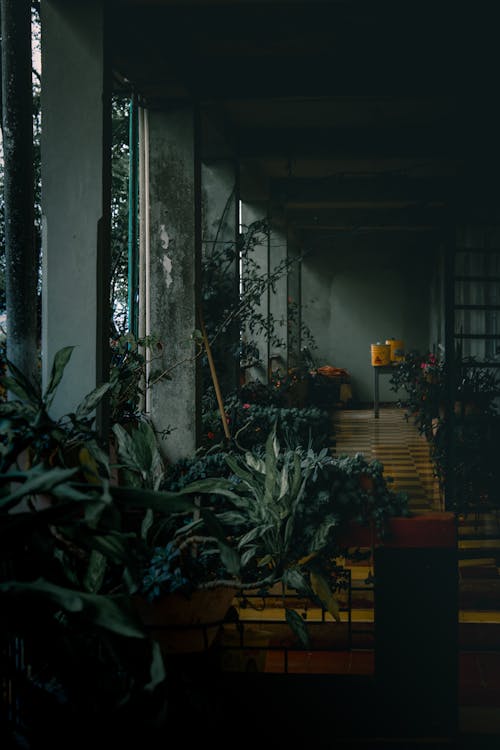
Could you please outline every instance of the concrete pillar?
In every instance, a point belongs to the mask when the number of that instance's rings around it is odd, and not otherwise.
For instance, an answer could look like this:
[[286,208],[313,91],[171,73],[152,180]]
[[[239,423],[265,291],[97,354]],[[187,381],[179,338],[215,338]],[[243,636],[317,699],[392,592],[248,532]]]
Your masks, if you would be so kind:
[[109,94],[104,60],[103,5],[99,0],[89,0],[85,3],[68,3],[64,0],[46,0],[42,4],[42,152],[43,273],[42,338],[43,382],[47,383],[54,355],[63,346],[76,346],[54,402],[55,415],[73,411],[80,400],[98,384],[108,379],[109,323],[109,263],[110,125]]
[[[197,304],[201,251],[201,193],[197,119],[191,107],[178,107],[165,112],[149,110],[142,133],[147,140],[148,175],[146,212],[149,229],[146,237],[145,262],[147,307],[145,317],[145,332],[159,338],[164,347],[149,369],[150,385],[146,407],[161,438],[161,450],[170,462],[191,455],[197,447],[200,433],[200,362],[193,336],[195,329],[199,328],[197,317]],[[167,371],[170,379],[157,380],[155,375]]]
[[[202,164],[202,251],[205,259],[220,258],[218,265],[224,278],[224,297],[223,304],[219,306],[220,323],[227,319],[227,313],[237,309],[239,294],[239,263],[237,243],[239,230],[239,196],[236,165],[232,160],[225,159]],[[237,321],[233,320],[226,329],[217,331],[215,340],[211,341],[212,352],[217,369],[217,374],[223,397],[238,387],[239,379],[239,326]],[[212,275],[202,273],[201,282],[204,292],[203,296],[211,291]],[[207,318],[208,303],[202,309],[207,327],[211,321]],[[210,376],[208,382],[203,384],[204,391],[212,384]]]
[[288,345],[287,322],[288,315],[287,306],[287,238],[285,218],[280,210],[273,208],[270,223],[269,252],[269,266],[271,275],[276,272],[276,278],[270,291],[269,298],[269,320],[271,328],[271,335],[269,343],[269,376],[272,371],[278,370],[282,373],[286,373],[288,368]]
[[[269,341],[266,331],[260,330],[253,331],[247,326],[243,334],[243,343],[256,345],[259,363],[245,369],[245,381],[258,380],[262,382],[268,382],[268,365],[270,352]],[[267,278],[269,273],[269,237],[262,233],[258,233],[254,236],[256,241],[253,251],[250,255],[259,275]],[[246,234],[251,228],[252,224],[257,221],[267,221],[268,206],[267,202],[243,202],[241,210],[242,233]],[[267,287],[256,305],[253,300],[248,303],[254,305],[255,312],[266,322],[269,318],[269,291]],[[248,277],[248,268],[243,264],[241,272],[245,291],[245,281]]]
[[301,361],[301,349],[302,345],[301,336],[301,263],[299,259],[301,254],[301,249],[298,238],[294,232],[289,229],[287,235],[287,251],[289,263],[287,281],[288,319],[287,337],[288,363],[289,367],[297,366]]

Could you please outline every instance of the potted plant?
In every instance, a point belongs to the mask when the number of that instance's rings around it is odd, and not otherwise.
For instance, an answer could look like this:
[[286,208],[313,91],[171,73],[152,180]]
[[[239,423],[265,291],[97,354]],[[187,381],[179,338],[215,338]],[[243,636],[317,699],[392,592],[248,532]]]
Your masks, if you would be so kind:
[[244,592],[258,591],[266,595],[278,585],[282,592],[286,618],[295,634],[305,646],[308,642],[307,628],[300,614],[286,604],[285,593],[290,590],[315,602],[335,618],[339,619],[339,604],[335,595],[342,580],[336,558],[344,554],[348,545],[345,541],[350,522],[371,525],[374,534],[384,535],[387,517],[408,513],[406,494],[390,492],[381,462],[367,462],[360,453],[353,457],[333,457],[326,447],[316,452],[312,446],[281,447],[274,425],[267,438],[264,451],[250,450],[241,453],[229,452],[224,456],[231,473],[217,479],[207,478],[198,484],[198,491],[217,494],[223,492],[238,508],[230,514],[235,526],[233,537],[241,557],[241,582],[237,587]]
[[[238,562],[225,540],[216,517],[196,504],[190,488],[172,492],[159,490],[162,473],[150,424],[134,422],[127,430],[115,425],[117,443],[127,456],[115,480],[107,453],[100,445],[92,424],[94,407],[107,390],[105,384],[88,396],[74,413],[54,420],[49,413],[50,404],[71,355],[71,347],[56,354],[49,385],[43,395],[8,362],[9,374],[2,377],[2,388],[18,397],[0,404],[2,423],[0,490],[0,597],[2,614],[0,632],[6,651],[5,671],[10,688],[2,699],[16,701],[17,724],[7,729],[9,741],[18,734],[20,743],[46,740],[52,745],[66,737],[77,722],[91,734],[109,729],[121,737],[140,727],[147,729],[162,721],[166,707],[166,666],[158,643],[144,623],[136,604],[138,595],[151,593],[146,584],[147,572],[154,563],[155,548],[149,545],[148,528],[166,528],[171,518],[192,520],[191,531],[201,537],[201,528],[209,529],[210,543],[219,535],[224,561]],[[6,656],[19,651],[21,643],[27,668]]]

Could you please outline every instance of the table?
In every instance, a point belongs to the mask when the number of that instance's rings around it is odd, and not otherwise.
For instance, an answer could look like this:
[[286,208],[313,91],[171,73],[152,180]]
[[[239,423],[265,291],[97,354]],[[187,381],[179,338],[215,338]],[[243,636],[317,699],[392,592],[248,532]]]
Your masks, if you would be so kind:
[[374,376],[374,417],[379,419],[379,378],[381,374],[386,374],[390,375],[398,368],[398,363],[395,363],[387,365],[377,365],[373,366]]

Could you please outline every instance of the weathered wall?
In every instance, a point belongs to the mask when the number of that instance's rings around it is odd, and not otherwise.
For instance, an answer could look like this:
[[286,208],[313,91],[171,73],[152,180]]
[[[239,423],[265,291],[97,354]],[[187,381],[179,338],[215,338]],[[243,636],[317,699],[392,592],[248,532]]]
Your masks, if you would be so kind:
[[[371,344],[391,337],[404,340],[406,348],[426,350],[429,345],[429,323],[431,267],[434,261],[435,243],[428,239],[427,243],[402,237],[359,235],[335,239],[335,245],[309,252],[302,265],[302,287],[303,319],[310,327],[318,345],[315,357],[318,365],[329,364],[345,368],[351,373],[354,400],[362,403],[373,401],[373,369],[371,365]],[[388,378],[382,377],[380,381],[380,401],[396,401],[396,395],[389,389]]]

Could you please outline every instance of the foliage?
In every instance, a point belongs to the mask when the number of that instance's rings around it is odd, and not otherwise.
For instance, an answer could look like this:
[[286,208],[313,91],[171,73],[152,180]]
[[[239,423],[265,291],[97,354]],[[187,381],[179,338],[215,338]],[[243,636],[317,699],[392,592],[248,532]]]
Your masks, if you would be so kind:
[[131,329],[127,317],[128,295],[128,254],[129,232],[128,224],[129,206],[129,108],[129,99],[115,94],[112,98],[112,106],[111,187],[111,256],[110,299],[113,324],[118,336],[125,334],[127,328]]
[[99,448],[92,427],[95,409],[110,387],[109,382],[96,388],[83,399],[74,412],[55,419],[49,413],[58,386],[63,376],[64,370],[72,354],[74,347],[65,347],[56,353],[47,387],[43,393],[23,375],[13,363],[6,359],[8,373],[3,375],[0,380],[5,391],[12,393],[12,398],[0,404],[0,415],[2,427],[2,438],[0,444],[0,471],[7,471],[15,466],[21,469],[39,465],[47,467],[54,466],[65,467],[79,465],[79,452],[84,446],[93,453],[97,460],[102,460],[102,452]]
[[[328,444],[331,432],[331,421],[327,412],[316,407],[306,407],[302,408],[241,402],[237,395],[226,399],[226,418],[237,447],[247,449],[264,444],[272,427],[276,422],[279,437],[285,443],[293,445],[298,444],[306,445],[311,441],[317,449]],[[224,441],[219,409],[213,409],[204,413],[202,418],[204,438],[202,444],[206,450]]]
[[1,382],[17,398],[3,403],[2,471],[0,475],[0,597],[2,608],[1,635],[5,644],[22,637],[29,673],[13,662],[5,668],[16,682],[15,699],[21,707],[16,731],[20,734],[20,745],[44,738],[61,742],[75,722],[84,722],[90,733],[112,726],[117,737],[135,728],[152,726],[164,716],[166,673],[160,651],[145,629],[133,603],[135,595],[142,590],[144,574],[157,552],[149,544],[149,533],[160,539],[159,533],[181,519],[184,532],[202,544],[202,532],[210,541],[219,537],[220,561],[236,570],[239,558],[230,548],[215,516],[193,503],[193,487],[184,487],[176,493],[158,490],[163,474],[153,429],[146,423],[114,425],[119,457],[124,461],[118,468],[127,485],[110,482],[112,471],[106,453],[99,448],[92,426],[94,409],[109,387],[107,383],[87,396],[75,413],[53,420],[48,412],[72,352],[72,346],[57,352],[45,394],[40,394],[11,363]]
[[454,510],[462,512],[485,501],[496,502],[497,466],[491,446],[495,444],[498,437],[498,408],[496,399],[499,393],[498,371],[481,365],[473,357],[462,359],[459,351],[455,353],[455,364],[454,403],[448,406],[448,399],[445,363],[432,354],[421,355],[417,350],[406,354],[405,360],[398,365],[391,377],[391,388],[396,391],[404,391],[404,397],[397,403],[405,408],[407,418],[412,417],[420,432],[428,438],[436,476],[442,489],[450,481],[449,487],[453,486],[453,500],[447,503],[450,510],[453,501]]
[[[215,496],[223,492],[238,509],[229,512],[219,507],[220,516],[233,525],[233,534],[241,554],[241,579],[244,590],[256,588],[263,593],[278,583],[316,601],[334,616],[338,616],[338,603],[333,595],[343,580],[336,558],[344,552],[341,531],[352,522],[371,525],[381,539],[387,532],[387,519],[393,515],[408,515],[408,497],[402,493],[395,493],[390,490],[380,461],[367,462],[362,455],[333,457],[325,447],[317,451],[310,445],[281,448],[275,423],[267,435],[265,446],[243,452],[224,451],[215,463],[212,453],[190,465],[190,477],[196,481],[196,470],[204,478],[200,483],[201,491],[209,496],[213,505]],[[303,641],[304,628],[288,610],[287,618],[296,635]],[[229,468],[213,479],[207,476],[223,458]]]
[[[290,299],[287,304],[286,314],[279,318],[268,311],[262,311],[262,300],[267,293],[276,293],[276,283],[288,273],[292,264],[298,262],[299,258],[281,260],[273,269],[263,269],[256,257],[257,248],[268,245],[271,229],[270,220],[258,220],[244,227],[236,242],[218,240],[225,225],[224,215],[216,224],[216,240],[208,243],[202,258],[202,309],[208,337],[214,353],[214,358],[217,370],[229,354],[244,369],[259,366],[267,368],[267,363],[260,360],[258,340],[264,338],[271,347],[280,348],[285,345],[289,330],[297,331],[303,343],[314,349],[316,345],[310,330],[299,316],[299,306]],[[239,294],[235,294],[235,280],[238,276],[238,268],[242,269]]]
[[390,389],[399,394],[398,406],[406,409],[407,417],[412,416],[414,422],[421,433],[429,434],[432,428],[432,420],[439,415],[439,407],[445,399],[445,381],[444,362],[432,353],[421,354],[418,350],[411,350],[406,353],[404,360],[399,363],[390,377]]
[[146,394],[147,389],[152,380],[170,379],[168,372],[162,372],[155,369],[154,364],[161,356],[163,346],[158,337],[151,335],[137,338],[130,331],[122,335],[117,335],[111,339],[110,382],[110,409],[112,422],[123,424],[133,421],[140,421],[143,413]]

